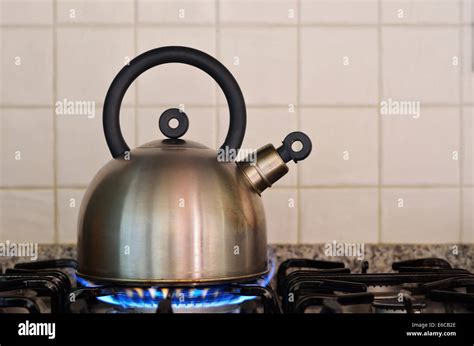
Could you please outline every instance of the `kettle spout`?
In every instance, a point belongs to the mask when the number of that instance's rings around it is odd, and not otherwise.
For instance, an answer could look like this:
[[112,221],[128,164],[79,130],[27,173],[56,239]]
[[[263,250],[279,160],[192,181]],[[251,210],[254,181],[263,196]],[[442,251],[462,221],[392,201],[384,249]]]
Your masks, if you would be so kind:
[[[258,149],[254,160],[245,159],[237,163],[237,165],[254,190],[260,195],[265,189],[271,186],[288,172],[288,167],[286,163],[292,160],[296,163],[308,157],[312,149],[312,145],[311,141],[307,135],[301,132],[293,132],[286,136],[280,147],[276,148],[270,143]],[[298,144],[298,148],[294,147]]]

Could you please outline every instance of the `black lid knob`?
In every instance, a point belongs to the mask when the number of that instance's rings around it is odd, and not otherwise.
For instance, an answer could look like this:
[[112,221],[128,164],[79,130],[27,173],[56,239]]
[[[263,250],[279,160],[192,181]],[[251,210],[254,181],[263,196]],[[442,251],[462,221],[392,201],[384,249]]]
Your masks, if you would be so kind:
[[[183,112],[176,108],[171,108],[162,113],[159,119],[159,126],[160,130],[163,134],[169,138],[174,139],[180,138],[182,136],[186,133],[189,127],[189,121],[187,115]],[[172,127],[170,123],[174,118],[178,123],[177,127]]]

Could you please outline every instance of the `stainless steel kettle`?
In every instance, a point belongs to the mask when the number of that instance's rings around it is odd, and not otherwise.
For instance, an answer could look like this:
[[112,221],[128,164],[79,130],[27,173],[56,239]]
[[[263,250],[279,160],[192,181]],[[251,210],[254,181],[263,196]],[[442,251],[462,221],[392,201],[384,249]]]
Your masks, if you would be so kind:
[[[185,47],[161,47],[144,53],[134,59],[118,73],[107,92],[103,112],[103,121],[105,137],[113,158],[96,175],[85,193],[80,212],[78,226],[78,275],[97,282],[110,282],[140,285],[160,284],[169,285],[192,285],[251,280],[267,272],[267,241],[264,211],[260,194],[289,171],[286,162],[303,160],[311,153],[311,142],[305,134],[298,132],[290,133],[277,150],[270,144],[259,149],[255,157],[251,155],[237,164],[234,160],[243,140],[246,126],[246,108],[242,93],[232,74],[216,59],[200,51]],[[168,109],[159,118],[159,128],[168,139],[154,141],[130,150],[121,133],[119,118],[121,103],[127,89],[136,78],[148,69],[166,63],[181,63],[194,66],[208,73],[221,87],[227,100],[230,114],[229,130],[222,146],[217,151],[191,141],[179,139],[188,129],[187,115],[177,109]],[[300,142],[300,150],[293,150],[293,142]],[[174,127],[170,124],[173,120],[179,124]]]

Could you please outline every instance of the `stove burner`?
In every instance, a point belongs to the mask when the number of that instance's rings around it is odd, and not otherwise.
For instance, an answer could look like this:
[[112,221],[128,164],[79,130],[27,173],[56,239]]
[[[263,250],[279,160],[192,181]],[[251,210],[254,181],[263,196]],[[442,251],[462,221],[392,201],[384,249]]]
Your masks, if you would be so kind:
[[173,309],[191,309],[195,308],[199,309],[225,306],[230,305],[237,305],[247,300],[256,298],[251,296],[237,296],[229,292],[225,286],[220,287],[200,288],[157,288],[153,287],[144,289],[140,288],[126,288],[121,292],[110,296],[98,297],[98,300],[109,304],[118,305],[123,308],[146,309],[156,309],[161,301],[170,296]]
[[[274,274],[275,262],[271,260],[269,273],[255,282],[247,285],[235,285],[235,284],[204,287],[182,287],[178,288],[172,287],[124,288],[111,295],[99,296],[96,298],[102,302],[113,305],[118,306],[123,309],[132,309],[145,312],[150,311],[155,312],[159,307],[160,303],[166,299],[170,299],[173,312],[200,312],[207,311],[236,310],[240,304],[246,301],[256,299],[256,295],[242,295],[238,288],[243,287],[255,287],[253,286],[267,287]],[[78,276],[77,277],[78,283],[85,287],[97,288],[101,286]]]

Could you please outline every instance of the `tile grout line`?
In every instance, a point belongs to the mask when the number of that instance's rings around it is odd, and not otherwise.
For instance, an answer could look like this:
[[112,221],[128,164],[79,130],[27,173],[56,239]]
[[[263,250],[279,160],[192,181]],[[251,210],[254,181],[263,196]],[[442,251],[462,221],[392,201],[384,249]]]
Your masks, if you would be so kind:
[[[300,130],[301,128],[301,110],[300,106],[301,102],[301,92],[300,88],[301,74],[301,23],[300,19],[301,17],[301,0],[297,0],[296,5],[296,22],[297,20],[296,27],[296,72],[296,101],[297,105],[296,108],[297,112],[296,117],[296,121],[297,129]],[[302,199],[301,194],[301,171],[299,167],[296,167],[296,197],[297,201],[296,228],[296,243],[299,244],[301,243],[302,234],[301,225],[301,220],[302,208],[301,203]]]
[[383,231],[382,218],[382,185],[383,153],[382,149],[383,143],[383,128],[382,119],[380,113],[380,106],[383,96],[383,84],[382,53],[383,55],[382,46],[382,28],[381,24],[382,20],[382,0],[378,0],[378,7],[377,11],[378,21],[377,31],[378,35],[377,37],[378,55],[378,100],[377,123],[378,132],[377,136],[378,148],[378,173],[377,196],[377,243],[382,243],[382,235]]
[[[464,163],[463,132],[463,119],[464,121],[462,104],[464,97],[463,93],[464,91],[464,79],[463,72],[465,64],[464,62],[465,58],[464,53],[464,26],[461,26],[459,30],[459,36],[458,40],[459,44],[459,50],[458,52],[459,56],[458,60],[459,76],[459,102],[461,106],[459,108],[459,144],[458,161],[459,176],[458,174],[459,182],[459,235],[458,239],[460,243],[463,243],[463,222],[464,212],[463,208],[464,198],[464,194],[463,181],[464,177],[463,173]],[[459,18],[461,24],[463,21],[463,0],[458,0],[459,10]]]
[[[58,183],[57,185],[58,175],[58,132],[57,119],[55,111],[53,109],[53,173],[54,211],[54,235],[53,242],[58,245],[59,241],[59,212],[58,189]],[[53,40],[53,62],[52,60],[53,68],[53,105],[58,96],[57,89],[58,72],[57,63],[57,0],[53,0],[53,24],[52,28]]]

